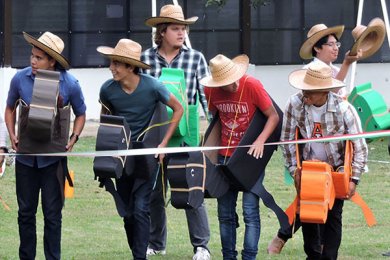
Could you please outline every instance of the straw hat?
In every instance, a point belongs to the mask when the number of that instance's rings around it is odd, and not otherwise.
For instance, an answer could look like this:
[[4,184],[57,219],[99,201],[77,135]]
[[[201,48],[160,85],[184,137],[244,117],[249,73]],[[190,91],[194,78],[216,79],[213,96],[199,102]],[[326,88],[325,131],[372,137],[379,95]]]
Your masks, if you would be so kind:
[[241,78],[246,72],[248,68],[249,64],[249,59],[247,55],[243,54],[236,57],[232,60],[223,55],[219,54],[209,61],[209,65],[211,76],[206,77],[200,80],[200,84],[209,87],[220,87],[228,85],[235,82]]
[[114,60],[135,66],[144,69],[148,69],[151,67],[145,63],[140,60],[142,49],[141,45],[136,42],[129,39],[124,39],[119,40],[115,48],[110,47],[106,46],[101,46],[97,47],[97,51],[108,58]]
[[358,50],[358,49],[362,49],[362,55],[361,59],[367,58],[374,54],[382,45],[384,41],[386,32],[385,27],[384,21],[379,18],[373,18],[367,26],[361,25],[357,25],[352,31],[352,35],[355,41],[352,47],[349,55],[356,55]]
[[301,46],[299,54],[302,59],[309,59],[313,58],[312,54],[312,50],[315,44],[322,38],[326,36],[334,33],[339,40],[344,30],[344,25],[340,25],[328,28],[325,24],[315,24],[309,31],[307,35],[307,39]]
[[198,19],[198,17],[196,16],[186,19],[184,17],[183,11],[181,6],[179,5],[172,5],[168,4],[170,5],[165,5],[161,8],[160,13],[160,15],[156,17],[151,17],[145,20],[145,24],[152,27],[156,27],[158,24],[165,23],[174,23],[178,24],[189,25],[195,23]]
[[46,32],[44,33],[37,39],[23,31],[23,35],[26,41],[30,44],[40,49],[46,53],[54,59],[65,69],[69,69],[70,65],[66,58],[62,55],[61,54],[64,48],[64,42],[56,35],[50,32]]
[[322,62],[314,62],[309,65],[308,69],[302,69],[294,71],[289,75],[289,82],[293,87],[301,90],[322,91],[328,91],[345,86],[344,82],[332,78],[332,71],[331,67],[326,64]]

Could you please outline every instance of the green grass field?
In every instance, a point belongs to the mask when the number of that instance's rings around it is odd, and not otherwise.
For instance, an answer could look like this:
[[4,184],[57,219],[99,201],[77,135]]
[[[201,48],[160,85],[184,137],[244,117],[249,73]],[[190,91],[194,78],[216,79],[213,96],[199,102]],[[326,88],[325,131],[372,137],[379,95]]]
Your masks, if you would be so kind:
[[[66,200],[63,212],[62,245],[62,259],[132,259],[128,246],[121,219],[117,214],[111,195],[99,187],[92,170],[92,158],[74,158],[70,158],[69,166],[75,173],[75,198]],[[364,175],[358,190],[375,214],[378,224],[371,228],[367,227],[360,209],[351,202],[346,202],[344,207],[343,230],[343,238],[339,254],[339,259],[386,259],[381,254],[390,250],[390,204],[389,200],[390,188],[390,157],[387,151],[387,140],[369,143],[369,173]],[[9,166],[5,175],[0,181],[0,195],[12,210],[6,211],[0,204],[0,259],[18,259],[18,247],[19,241],[17,221],[17,206],[15,192],[15,184],[14,169]],[[266,249],[269,242],[275,235],[278,229],[277,219],[274,213],[261,204],[261,234],[258,259],[305,259],[302,244],[302,235],[300,230],[287,244],[281,255],[272,257],[266,254]],[[170,204],[167,209],[168,219],[168,244],[166,257],[154,256],[149,259],[191,259],[192,253],[184,211],[174,209]],[[294,197],[294,187],[284,184],[283,165],[280,150],[274,155],[266,170],[265,186],[274,196],[279,205],[283,208],[287,207]],[[211,232],[211,237],[209,245],[213,259],[222,259],[220,251],[220,242],[215,199],[206,199]],[[37,251],[37,259],[44,259],[42,242],[43,238],[43,216],[39,206],[37,217],[38,242]],[[95,138],[89,137],[80,139],[75,151],[94,151]],[[238,250],[241,250],[244,228],[241,217],[237,240]],[[238,203],[239,216],[241,216],[241,202]]]

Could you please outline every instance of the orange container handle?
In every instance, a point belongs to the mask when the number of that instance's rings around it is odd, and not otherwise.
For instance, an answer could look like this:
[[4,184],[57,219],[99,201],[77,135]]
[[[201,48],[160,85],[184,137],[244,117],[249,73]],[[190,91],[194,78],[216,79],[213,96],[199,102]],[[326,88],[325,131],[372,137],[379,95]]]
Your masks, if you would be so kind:
[[73,198],[74,196],[74,174],[73,170],[70,170],[69,173],[69,177],[70,177],[73,184],[73,186],[70,186],[68,179],[69,178],[65,178],[65,182],[64,193],[65,198]]

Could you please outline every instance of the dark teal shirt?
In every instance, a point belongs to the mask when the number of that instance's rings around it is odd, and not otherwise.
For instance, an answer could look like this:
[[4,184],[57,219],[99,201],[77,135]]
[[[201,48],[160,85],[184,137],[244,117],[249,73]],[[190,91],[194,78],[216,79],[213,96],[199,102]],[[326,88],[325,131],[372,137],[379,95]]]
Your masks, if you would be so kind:
[[167,104],[170,94],[166,87],[160,82],[151,76],[144,74],[140,74],[140,81],[137,87],[133,93],[129,94],[124,91],[118,82],[111,79],[105,82],[100,89],[100,101],[111,110],[113,115],[123,116],[126,120],[131,130],[131,140],[135,141],[139,134],[148,126],[151,119],[157,103],[160,102]]

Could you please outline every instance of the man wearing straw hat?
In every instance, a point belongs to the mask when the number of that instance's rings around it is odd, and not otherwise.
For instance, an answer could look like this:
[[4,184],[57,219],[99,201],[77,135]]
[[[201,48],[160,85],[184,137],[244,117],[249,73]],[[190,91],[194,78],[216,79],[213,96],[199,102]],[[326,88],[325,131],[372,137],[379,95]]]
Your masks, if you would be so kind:
[[[248,154],[258,159],[263,156],[264,144],[273,132],[279,121],[279,117],[271,100],[260,81],[252,77],[245,74],[249,64],[249,58],[245,55],[239,55],[232,60],[220,54],[210,60],[209,64],[211,75],[202,79],[201,82],[205,87],[205,93],[209,102],[210,111],[214,114],[218,113],[221,125],[221,146],[235,146],[239,144],[250,124],[257,109],[261,111],[267,119],[263,129],[249,149]],[[218,215],[222,248],[223,259],[237,259],[236,240],[236,232],[238,220],[236,210],[236,205],[239,190],[231,187],[222,197],[218,198]],[[251,260],[255,260],[257,255],[260,232],[259,196],[251,191],[243,191],[243,196],[242,201],[245,226],[245,231],[242,254],[242,259]],[[231,148],[219,150],[218,161],[222,164],[226,164],[235,150]],[[255,185],[260,186],[264,177],[264,173],[262,173]]]
[[[301,58],[306,60],[313,59],[310,63],[304,66],[303,69],[307,69],[312,63],[317,62],[315,63],[321,62],[330,66],[332,73],[332,77],[341,81],[344,81],[351,64],[361,58],[362,54],[361,50],[356,49],[354,55],[350,55],[349,50],[346,54],[343,62],[341,68],[338,67],[332,64],[338,58],[339,50],[341,46],[339,40],[344,30],[344,25],[340,25],[331,27],[328,27],[324,24],[316,24],[308,31],[307,38],[301,47],[299,53]],[[292,233],[288,231],[279,230],[278,234],[274,238],[270,243],[267,249],[268,254],[279,254],[287,240],[292,237]],[[341,96],[345,98],[347,94],[344,87],[341,87],[333,90]],[[295,223],[294,232],[300,227],[300,222]]]
[[[312,62],[308,68],[292,72],[289,76],[289,83],[300,91],[289,98],[285,109],[281,137],[281,141],[294,140],[296,136],[296,127],[303,139],[349,134],[355,134],[361,132],[353,110],[349,103],[333,92],[346,84],[341,81],[333,79],[332,68],[322,62]],[[325,224],[302,223],[302,228],[304,243],[304,249],[308,259],[337,259],[339,247],[341,243],[342,231],[342,212],[344,201],[336,198],[333,207],[328,213]],[[345,141],[336,141],[334,142],[318,142],[304,145],[301,160],[310,160],[326,162],[334,168],[344,164]],[[348,199],[353,196],[367,161],[368,150],[364,139],[352,140],[353,149],[352,170],[352,176],[350,180]],[[297,167],[296,147],[293,143],[282,147],[286,167],[294,179],[298,195],[300,191],[301,169]]]
[[[64,182],[67,169],[66,157],[24,156],[18,155],[16,159],[15,171],[16,175],[16,192],[19,209],[18,216],[19,234],[20,238],[19,255],[20,259],[34,259],[36,255],[36,213],[39,197],[41,191],[41,200],[44,218],[44,235],[43,244],[46,259],[60,259],[61,241],[61,230]],[[81,88],[77,79],[67,71],[70,65],[65,57],[61,54],[64,48],[64,42],[56,35],[50,32],[45,32],[37,39],[24,32],[24,38],[32,47],[30,59],[30,66],[18,71],[11,81],[5,114],[5,119],[13,149],[17,152],[19,139],[15,131],[16,114],[14,108],[16,102],[21,98],[28,106],[32,99],[33,88],[36,74],[38,69],[60,72],[59,83],[59,93],[57,107],[71,106],[75,115],[73,126],[73,132],[64,150],[71,151],[84,127],[86,107]]]
[[[183,109],[181,105],[174,95],[170,93],[164,85],[156,79],[146,74],[139,73],[140,69],[146,69],[150,66],[140,60],[142,48],[138,43],[129,39],[121,39],[114,48],[103,46],[98,47],[97,51],[101,54],[110,59],[110,70],[114,78],[108,80],[101,86],[100,93],[100,100],[102,104],[102,113],[111,112],[115,115],[123,115],[129,126],[131,131],[131,141],[136,141],[138,137],[148,126],[158,102],[162,102],[168,106],[173,110],[171,121],[162,141],[158,146],[162,148],[167,146],[168,142],[177,126],[183,113]],[[130,177],[125,174],[115,182],[119,195],[129,209],[129,215],[124,217],[124,224],[129,246],[132,252],[134,259],[146,259],[146,253],[149,240],[150,218],[150,198],[156,177],[151,175],[150,179],[138,177],[143,175],[142,172],[138,174],[134,172]],[[164,156],[160,154],[160,163]],[[140,171],[138,167],[135,167],[135,171]]]
[[[177,5],[164,5],[160,11],[160,15],[156,17],[151,17],[146,20],[146,25],[157,28],[154,37],[154,41],[157,46],[146,50],[142,55],[141,59],[152,67],[144,71],[155,77],[160,77],[163,68],[176,68],[183,69],[186,82],[188,105],[196,105],[199,99],[207,118],[208,114],[207,104],[205,99],[202,85],[199,84],[199,80],[209,74],[206,61],[202,53],[184,45],[188,26],[196,22],[199,17],[193,17],[185,19],[181,6]],[[166,183],[166,176],[160,176],[152,195],[151,210],[151,233],[148,250],[148,255],[162,254],[166,254],[166,243],[167,235],[166,220],[164,196],[163,183]],[[210,236],[209,224],[206,209],[203,203],[199,208],[193,209],[185,209],[191,243],[195,254],[193,260],[206,260],[210,258],[208,247]]]

